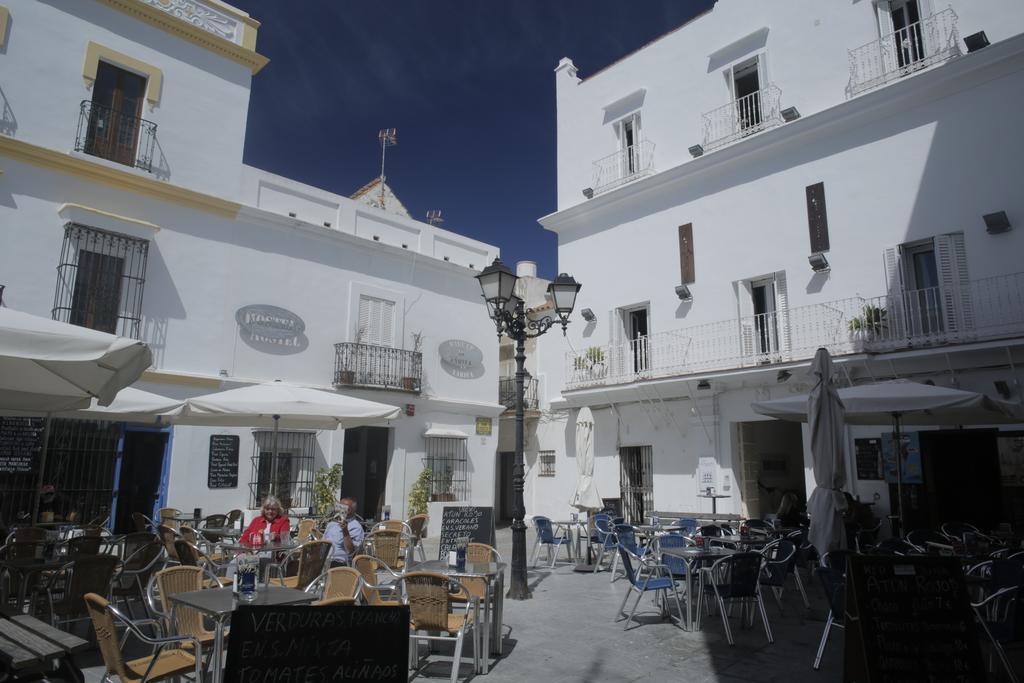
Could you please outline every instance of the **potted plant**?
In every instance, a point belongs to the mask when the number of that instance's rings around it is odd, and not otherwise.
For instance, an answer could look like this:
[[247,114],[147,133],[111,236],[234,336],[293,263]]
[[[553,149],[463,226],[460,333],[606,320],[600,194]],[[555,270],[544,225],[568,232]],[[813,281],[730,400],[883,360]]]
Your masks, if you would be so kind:
[[431,471],[429,468],[424,468],[419,475],[409,493],[409,516],[427,514],[430,497]]
[[313,503],[314,511],[319,517],[328,514],[337,500],[342,477],[342,464],[336,463],[330,467],[322,468],[315,473],[313,491]]
[[365,327],[359,327],[356,332],[355,338],[353,343],[357,348],[353,349],[348,355],[347,362],[344,367],[338,370],[337,383],[343,385],[351,385],[355,384],[356,375],[353,366],[360,353],[358,346],[361,345],[365,331]]
[[858,349],[863,348],[864,342],[881,337],[884,332],[888,330],[887,310],[885,308],[869,304],[865,304],[862,308],[861,314],[849,320],[848,327],[852,341]]
[[603,364],[605,360],[604,350],[600,347],[596,346],[592,346],[583,351],[585,352],[574,359],[574,368],[577,370],[592,370],[596,364]]
[[[414,392],[418,390],[419,386],[419,378],[412,376],[403,376],[402,381],[403,390]],[[423,335],[422,331],[411,332],[412,344],[412,351],[414,354],[418,353],[422,354]],[[406,371],[410,371],[419,364],[414,364],[411,361],[403,365]]]

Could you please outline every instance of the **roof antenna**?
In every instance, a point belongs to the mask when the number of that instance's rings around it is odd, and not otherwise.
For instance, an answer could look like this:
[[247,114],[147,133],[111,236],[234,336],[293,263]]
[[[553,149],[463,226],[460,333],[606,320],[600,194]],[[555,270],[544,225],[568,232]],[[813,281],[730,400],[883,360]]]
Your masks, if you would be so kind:
[[388,128],[379,130],[378,138],[381,144],[382,153],[380,183],[380,208],[385,210],[385,153],[388,146],[397,146],[397,129],[393,128]]
[[428,224],[434,226],[438,225],[444,221],[442,217],[442,212],[439,208],[434,210],[429,210],[426,215],[427,220]]

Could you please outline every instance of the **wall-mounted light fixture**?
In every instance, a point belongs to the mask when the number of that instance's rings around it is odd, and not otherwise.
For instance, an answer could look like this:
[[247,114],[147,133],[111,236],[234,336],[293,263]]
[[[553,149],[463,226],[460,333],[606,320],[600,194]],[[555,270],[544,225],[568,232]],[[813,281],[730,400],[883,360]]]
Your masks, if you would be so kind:
[[785,369],[780,369],[777,374],[777,382],[782,383],[786,382],[792,376],[791,372]]
[[781,111],[781,116],[785,122],[791,122],[799,118],[800,118],[801,114],[795,106],[791,106],[786,108]]
[[990,43],[984,31],[979,31],[979,32],[969,35],[964,38],[964,42],[969,52],[974,52],[990,45]]
[[683,301],[692,301],[692,294],[687,285],[682,283],[681,285],[675,287],[675,292],[678,298]]
[[698,390],[708,390],[712,387],[708,380],[704,379],[699,381],[697,385]]
[[1004,210],[992,213],[983,215],[983,220],[986,226],[986,229],[989,234],[998,234],[1006,232],[1012,227]]
[[994,382],[994,384],[996,390],[1002,398],[1007,399],[1011,397],[1012,393],[1010,388],[1007,382],[1002,380],[998,380]]
[[822,272],[830,270],[830,265],[825,256],[824,253],[818,252],[810,255],[808,259],[812,269],[815,272]]
[[702,156],[704,152],[703,148],[699,143],[688,148],[689,153],[695,158]]
[[591,309],[587,308],[583,308],[581,312],[583,319],[588,322],[596,322],[596,316]]
[[594,193],[593,188],[589,187],[585,187],[587,188],[583,188],[582,192],[584,196],[586,199],[590,199],[593,197]]

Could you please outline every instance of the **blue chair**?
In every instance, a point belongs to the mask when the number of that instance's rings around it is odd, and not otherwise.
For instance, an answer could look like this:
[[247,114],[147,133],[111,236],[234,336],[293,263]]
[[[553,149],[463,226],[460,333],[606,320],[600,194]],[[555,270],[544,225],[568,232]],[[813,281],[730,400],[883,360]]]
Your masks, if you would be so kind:
[[[651,562],[633,553],[620,544],[618,550],[626,576],[630,583],[630,587],[625,596],[616,614],[616,621],[620,620],[624,615],[626,620],[624,630],[628,629],[630,623],[633,619],[640,600],[648,592],[660,593],[662,600],[661,604],[667,606],[668,594],[670,590],[675,602],[679,617],[671,617],[678,625],[683,613],[675,582],[668,572],[668,568],[664,565]],[[635,590],[637,598],[629,615],[625,616],[624,609],[630,596]],[[639,570],[634,570],[634,562],[638,564]]]
[[1024,641],[1024,564],[1015,559],[997,559],[990,562],[989,570],[990,582],[989,589],[991,593],[988,597],[977,603],[972,603],[978,622],[1008,674],[1011,681],[1015,683],[1019,681],[1003,646]]
[[819,578],[827,599],[830,610],[826,621],[813,666],[814,671],[819,669],[821,660],[830,635],[832,628],[844,628],[845,603],[846,591],[846,580],[844,571],[823,565],[814,570],[815,575]]
[[598,544],[598,554],[595,560],[593,570],[595,573],[599,570],[606,552],[611,551],[613,554],[617,548],[617,539],[612,529],[610,516],[605,513],[597,513],[594,518],[594,533],[591,539],[592,543]]
[[683,559],[670,555],[662,554],[660,551],[666,548],[684,548],[694,545],[693,541],[680,534],[670,533],[659,537],[656,542],[656,554],[660,555],[662,564],[666,566],[669,572],[674,579],[680,579],[685,580],[687,577],[687,563]]
[[[640,547],[636,540],[636,529],[630,525],[624,524],[616,524],[613,528],[613,533],[615,537],[618,547],[624,548],[638,557],[643,557],[647,554],[648,550]],[[618,578],[617,573],[619,555],[615,554],[611,568],[611,576],[610,581],[613,582]]]
[[697,520],[693,518],[681,518],[676,520],[671,531],[681,530],[682,533],[687,536],[691,536],[695,534],[699,526]]
[[726,535],[726,531],[722,526],[714,525],[703,525],[697,530],[700,535],[706,538],[719,537]]
[[[705,570],[708,579],[698,597],[698,630],[700,629],[701,613],[701,604],[705,595],[716,600],[719,608],[729,644],[735,645],[728,619],[725,601],[740,601],[744,607],[756,605],[760,612],[769,644],[774,642],[761,594],[759,581],[763,560],[763,556],[755,552],[742,552],[726,556],[718,560],[709,568]],[[746,609],[740,609],[741,617],[746,613]]]
[[771,590],[781,614],[785,614],[781,600],[786,579],[792,569],[796,553],[796,545],[788,539],[780,539],[766,545],[760,552],[765,559],[760,579],[761,586],[768,586]]
[[559,529],[557,534],[550,519],[542,516],[535,516],[533,520],[536,530],[536,540],[532,554],[531,565],[536,566],[536,561],[541,545],[547,546],[550,560],[552,569],[557,561],[558,551],[561,547],[566,546],[568,558],[571,562],[572,557],[570,540],[568,534]]

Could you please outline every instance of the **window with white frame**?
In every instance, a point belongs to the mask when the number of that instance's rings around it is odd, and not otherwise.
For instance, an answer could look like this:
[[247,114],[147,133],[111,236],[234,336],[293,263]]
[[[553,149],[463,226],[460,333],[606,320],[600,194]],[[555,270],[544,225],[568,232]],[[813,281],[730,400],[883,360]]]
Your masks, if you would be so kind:
[[538,472],[538,476],[543,477],[555,477],[555,451],[540,451],[538,455],[538,461],[539,467]]
[[778,360],[789,348],[788,307],[788,296],[785,271],[780,271],[740,281],[737,287],[738,305],[740,321],[742,352],[744,358],[770,362]]
[[[884,328],[874,332],[903,337],[935,337],[973,328],[974,318],[964,236],[961,231],[903,244],[885,250],[884,258],[888,283],[888,295],[876,315],[880,318],[884,317]],[[883,320],[879,320],[875,327],[881,328]]]
[[361,294],[359,301],[359,309],[358,326],[356,338],[357,343],[389,347],[394,347],[395,309],[395,302],[381,298]]
[[621,161],[620,177],[624,178],[633,175],[642,170],[641,145],[642,136],[640,112],[638,111],[614,123],[614,128],[618,143]]

